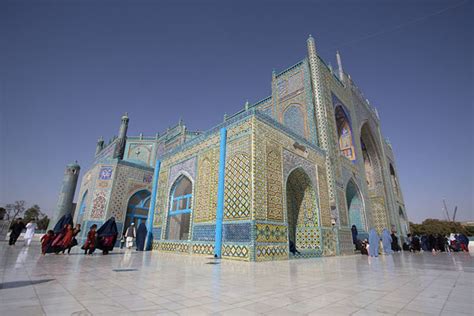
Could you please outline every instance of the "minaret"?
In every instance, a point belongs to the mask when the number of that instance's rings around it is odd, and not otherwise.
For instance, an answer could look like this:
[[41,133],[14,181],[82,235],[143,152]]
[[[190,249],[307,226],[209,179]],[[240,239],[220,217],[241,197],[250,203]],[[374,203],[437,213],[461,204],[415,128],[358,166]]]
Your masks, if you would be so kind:
[[115,149],[114,158],[118,158],[119,160],[123,159],[125,149],[127,134],[129,118],[127,113],[126,113],[122,116],[121,121],[121,123]]
[[339,51],[336,51],[336,56],[338,67],[339,78],[343,83],[344,79],[344,73],[343,71],[341,57]]
[[98,141],[97,142],[95,156],[96,156],[101,152],[104,147],[104,140],[102,136],[98,139]]
[[77,162],[67,165],[65,170],[60,192],[59,197],[54,215],[49,224],[49,228],[52,228],[61,217],[66,214],[73,212],[73,201],[78,179],[80,168]]

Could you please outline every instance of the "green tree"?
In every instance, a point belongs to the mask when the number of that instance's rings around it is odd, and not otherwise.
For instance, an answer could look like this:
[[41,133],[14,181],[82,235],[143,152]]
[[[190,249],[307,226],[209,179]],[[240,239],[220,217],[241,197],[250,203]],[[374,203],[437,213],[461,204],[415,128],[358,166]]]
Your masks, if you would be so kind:
[[426,219],[420,224],[415,224],[410,222],[410,229],[413,234],[418,235],[425,235],[434,234],[432,235],[439,234],[445,236],[451,233],[462,233],[470,237],[470,233],[461,223],[443,220],[433,219]]
[[40,217],[44,217],[44,215],[41,211],[39,206],[35,204],[34,205],[26,210],[24,214],[24,218],[25,222],[28,222],[32,220],[38,221]]
[[40,230],[46,230],[48,226],[50,220],[47,215],[45,215],[37,221],[37,228]]
[[4,219],[6,215],[6,211],[7,212],[5,208],[1,207],[0,208],[0,220],[4,220]]

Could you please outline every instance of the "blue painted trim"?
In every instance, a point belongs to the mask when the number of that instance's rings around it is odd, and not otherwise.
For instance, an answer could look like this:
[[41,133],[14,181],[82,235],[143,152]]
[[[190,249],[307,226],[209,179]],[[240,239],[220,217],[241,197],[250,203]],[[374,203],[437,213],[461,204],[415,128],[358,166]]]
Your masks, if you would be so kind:
[[152,188],[152,193],[151,197],[149,210],[148,215],[146,226],[147,226],[147,237],[145,250],[152,250],[153,234],[152,236],[154,218],[155,208],[155,204],[157,193],[159,173],[160,172],[161,162],[160,160],[157,160],[155,166]]
[[190,209],[180,209],[182,210],[171,211],[169,212],[169,216],[179,215],[180,214],[191,213],[192,210]]
[[219,165],[218,188],[218,193],[216,215],[216,228],[215,241],[214,254],[216,258],[221,258],[222,238],[223,221],[224,203],[224,195],[225,167],[226,147],[227,133],[227,129],[223,127],[220,131],[220,156]]

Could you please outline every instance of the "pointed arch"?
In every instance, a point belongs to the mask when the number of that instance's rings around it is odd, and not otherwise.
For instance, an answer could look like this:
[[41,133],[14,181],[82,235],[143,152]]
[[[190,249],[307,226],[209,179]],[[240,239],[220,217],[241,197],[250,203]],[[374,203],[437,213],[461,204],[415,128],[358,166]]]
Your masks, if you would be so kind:
[[127,210],[125,219],[125,223],[123,227],[124,231],[133,223],[138,227],[139,224],[146,221],[148,217],[151,196],[151,192],[145,189],[142,189],[132,194],[129,199],[127,205]]
[[346,203],[349,215],[349,226],[355,225],[359,233],[367,232],[367,223],[365,213],[365,207],[363,197],[360,190],[358,186],[353,179],[350,179],[346,186]]
[[355,147],[354,148],[353,134],[351,122],[349,116],[347,112],[342,105],[338,105],[335,109],[335,116],[338,139],[339,148],[342,155],[352,161],[356,160]]
[[82,226],[82,224],[87,206],[87,204],[88,190],[86,190],[82,196],[81,202],[78,210],[79,210],[76,220],[76,223],[81,224]]
[[169,240],[189,240],[190,234],[191,219],[193,191],[193,185],[191,180],[186,175],[182,174],[175,180],[171,188],[169,201],[169,205],[166,234],[165,238]]

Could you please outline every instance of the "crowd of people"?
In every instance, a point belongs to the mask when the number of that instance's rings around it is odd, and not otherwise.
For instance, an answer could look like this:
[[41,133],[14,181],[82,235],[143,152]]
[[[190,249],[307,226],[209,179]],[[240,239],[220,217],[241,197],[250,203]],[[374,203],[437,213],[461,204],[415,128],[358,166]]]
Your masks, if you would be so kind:
[[414,252],[425,251],[430,251],[434,253],[441,252],[469,252],[468,247],[469,243],[469,239],[463,234],[456,234],[452,233],[448,236],[443,236],[439,234],[420,235],[422,236],[408,234],[406,242],[403,245],[403,250],[408,251]]
[[469,239],[464,234],[455,234],[453,233],[446,237],[439,235],[422,235],[421,237],[408,234],[402,248],[400,246],[396,232],[396,231],[393,227],[391,233],[385,227],[383,230],[381,236],[379,236],[374,228],[370,229],[368,239],[359,240],[358,235],[358,231],[356,226],[352,224],[352,238],[355,249],[361,252],[361,254],[373,257],[378,257],[380,242],[382,242],[383,253],[389,255],[395,252],[400,252],[401,250],[413,252],[421,251],[444,252],[457,252],[459,251],[468,252]]

